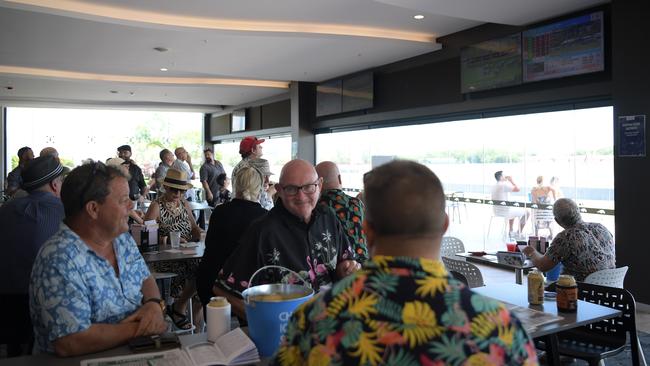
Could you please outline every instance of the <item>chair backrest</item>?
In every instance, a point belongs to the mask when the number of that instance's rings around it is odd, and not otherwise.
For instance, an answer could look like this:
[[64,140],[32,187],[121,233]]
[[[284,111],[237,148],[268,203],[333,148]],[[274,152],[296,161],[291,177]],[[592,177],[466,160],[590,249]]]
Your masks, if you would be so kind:
[[584,327],[594,333],[600,333],[609,340],[616,342],[621,346],[626,344],[628,334],[629,332],[630,342],[632,352],[633,364],[637,365],[641,364],[641,357],[639,344],[636,327],[636,313],[635,300],[632,294],[628,291],[622,288],[616,288],[587,283],[578,283],[578,299],[619,310],[623,314],[619,317],[613,318],[590,324]]
[[448,270],[449,273],[457,280],[469,287],[469,284],[467,279],[464,275],[459,272],[452,270]]
[[618,268],[601,270],[588,275],[583,282],[587,283],[610,287],[623,288],[624,282],[625,277],[628,270],[628,266]]
[[466,278],[468,286],[471,288],[480,287],[484,286],[484,283],[482,275],[478,267],[471,263],[464,261],[454,259],[447,257],[442,257],[442,260],[445,266],[448,271],[453,271],[457,272],[461,274]]
[[464,244],[461,240],[455,237],[447,236],[442,238],[441,249],[441,256],[447,256],[445,257],[453,256],[457,253],[461,253],[465,252]]

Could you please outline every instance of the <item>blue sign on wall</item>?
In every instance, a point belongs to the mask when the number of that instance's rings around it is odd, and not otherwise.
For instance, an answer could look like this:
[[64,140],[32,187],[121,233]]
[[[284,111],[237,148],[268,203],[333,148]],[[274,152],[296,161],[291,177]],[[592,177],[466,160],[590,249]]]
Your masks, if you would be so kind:
[[646,115],[637,115],[635,116],[618,116],[618,155],[622,157],[646,157],[646,140],[645,125]]

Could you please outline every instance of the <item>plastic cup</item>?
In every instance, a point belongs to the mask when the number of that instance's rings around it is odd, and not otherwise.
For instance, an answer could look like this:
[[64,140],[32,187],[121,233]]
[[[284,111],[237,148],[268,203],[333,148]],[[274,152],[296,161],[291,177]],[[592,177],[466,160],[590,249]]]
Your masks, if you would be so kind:
[[510,252],[515,252],[516,250],[516,243],[506,243],[507,251]]
[[170,238],[170,242],[172,249],[176,249],[180,248],[180,232],[170,232],[169,236]]

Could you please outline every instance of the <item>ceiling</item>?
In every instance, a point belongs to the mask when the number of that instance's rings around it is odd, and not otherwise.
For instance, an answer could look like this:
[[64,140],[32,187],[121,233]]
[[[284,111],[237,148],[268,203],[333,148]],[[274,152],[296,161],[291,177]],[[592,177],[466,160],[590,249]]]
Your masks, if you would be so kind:
[[[436,42],[437,38],[488,22],[520,26],[607,2],[599,0],[253,0],[0,0],[0,105],[54,106],[58,105],[140,109],[189,110],[209,112],[287,93],[289,81],[318,82],[434,51],[445,46]],[[413,18],[416,14],[425,15],[420,21]]]

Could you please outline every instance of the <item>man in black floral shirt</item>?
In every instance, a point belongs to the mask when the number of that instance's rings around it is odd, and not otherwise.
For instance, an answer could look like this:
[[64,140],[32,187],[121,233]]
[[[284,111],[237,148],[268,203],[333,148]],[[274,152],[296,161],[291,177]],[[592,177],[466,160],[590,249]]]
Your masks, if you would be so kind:
[[362,202],[358,198],[351,197],[343,192],[341,178],[339,170],[336,164],[330,161],[325,161],[318,164],[316,168],[318,175],[322,180],[322,190],[319,204],[332,208],[342,225],[349,240],[355,255],[355,259],[361,263],[365,262],[368,258],[365,235],[362,228],[362,224],[364,216],[364,207]]
[[449,276],[439,259],[441,238],[448,226],[444,195],[440,181],[428,168],[415,162],[394,161],[373,169],[364,176],[366,203],[365,229],[372,258],[364,264],[364,268],[338,282],[329,290],[301,305],[294,311],[286,331],[286,336],[272,363],[284,365],[538,365],[534,344],[517,320],[501,303],[473,292],[460,282]]
[[292,276],[277,276],[273,270],[268,272],[253,284],[248,283],[255,270],[267,265],[279,265],[294,271],[300,275],[317,291],[330,287],[332,283],[339,280],[358,269],[359,265],[353,260],[348,240],[339,222],[332,211],[325,207],[316,207],[322,185],[312,164],[303,160],[292,160],[283,167],[277,186],[279,198],[277,203],[267,214],[252,223],[242,238],[238,247],[229,258],[220,272],[214,291],[216,295],[226,296],[232,305],[233,312],[239,316],[244,318],[243,303],[240,293],[248,287],[262,283],[296,281]]

